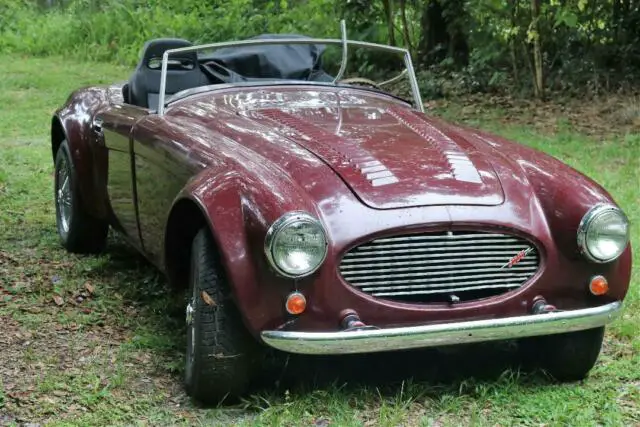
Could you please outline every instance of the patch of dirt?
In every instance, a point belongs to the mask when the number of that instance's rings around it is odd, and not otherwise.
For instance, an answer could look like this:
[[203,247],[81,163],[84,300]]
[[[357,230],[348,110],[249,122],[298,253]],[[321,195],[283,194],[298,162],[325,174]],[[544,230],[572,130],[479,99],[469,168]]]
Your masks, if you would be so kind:
[[[0,324],[2,328],[0,335],[0,426],[16,423],[20,425],[66,419],[70,420],[106,408],[115,407],[124,412],[132,401],[153,401],[168,411],[181,411],[188,402],[179,379],[167,366],[167,354],[161,349],[136,344],[136,324],[131,319],[151,319],[143,328],[151,328],[163,313],[152,313],[144,306],[151,301],[135,301],[120,297],[119,303],[114,303],[113,290],[103,296],[96,288],[116,287],[116,291],[124,293],[142,281],[136,279],[136,275],[146,274],[146,269],[138,269],[135,257],[130,257],[129,276],[122,284],[108,268],[90,275],[94,280],[87,280],[88,270],[83,273],[84,278],[77,276],[78,263],[64,253],[59,261],[55,259],[58,251],[39,250],[17,249],[0,252],[0,303]],[[146,292],[141,288],[133,292]]]
[[[96,363],[104,364],[113,360],[115,350],[124,337],[117,334],[94,331],[81,332],[79,326],[72,324],[64,326],[54,322],[46,322],[36,329],[28,329],[9,316],[1,316],[0,321],[3,325],[3,336],[0,340],[2,351],[0,355],[0,376],[4,388],[5,402],[3,410],[5,414],[20,422],[41,421],[51,416],[55,418],[56,413],[49,413],[52,408],[68,406],[65,416],[72,416],[77,412],[86,412],[88,408],[76,402],[79,394],[69,383],[78,378],[97,368]],[[104,377],[100,379],[104,386],[108,385],[109,369],[103,369]]]
[[596,138],[606,139],[608,137],[640,132],[640,98],[614,95],[592,100],[570,98],[566,99],[556,98],[545,102],[501,96],[489,96],[481,94],[452,99],[444,99],[425,102],[426,110],[438,114],[453,108],[456,114],[452,118],[458,121],[481,120],[490,118],[506,125],[518,125],[530,127],[541,133],[555,134],[562,130],[572,130]]

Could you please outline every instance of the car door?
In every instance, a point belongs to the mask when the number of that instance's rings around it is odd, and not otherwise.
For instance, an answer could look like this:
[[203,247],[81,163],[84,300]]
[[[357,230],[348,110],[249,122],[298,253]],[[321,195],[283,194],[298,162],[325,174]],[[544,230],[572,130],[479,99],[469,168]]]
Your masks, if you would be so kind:
[[133,142],[131,136],[134,125],[149,114],[149,110],[128,104],[114,104],[98,114],[94,119],[94,130],[101,133],[108,153],[107,180],[107,190],[109,202],[116,221],[116,227],[136,246],[141,247],[140,233],[137,216],[135,177],[135,159],[133,155]]
[[189,148],[181,142],[180,134],[171,131],[165,117],[152,114],[137,123],[133,131],[133,152],[134,156],[136,199],[141,241],[147,256],[158,265],[162,263],[165,228],[171,208],[176,198],[191,176],[197,173],[197,168],[189,159]]

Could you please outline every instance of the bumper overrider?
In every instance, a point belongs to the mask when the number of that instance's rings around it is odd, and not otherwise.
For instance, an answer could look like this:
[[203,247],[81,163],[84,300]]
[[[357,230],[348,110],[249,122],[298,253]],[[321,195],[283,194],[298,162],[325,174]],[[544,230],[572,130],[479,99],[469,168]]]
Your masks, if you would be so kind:
[[618,301],[597,307],[512,317],[392,328],[327,332],[310,332],[275,330],[268,330],[261,333],[262,340],[268,345],[279,350],[293,353],[322,355],[378,352],[441,346],[497,340],[504,340],[577,331],[603,326],[615,319],[621,313],[622,303]]

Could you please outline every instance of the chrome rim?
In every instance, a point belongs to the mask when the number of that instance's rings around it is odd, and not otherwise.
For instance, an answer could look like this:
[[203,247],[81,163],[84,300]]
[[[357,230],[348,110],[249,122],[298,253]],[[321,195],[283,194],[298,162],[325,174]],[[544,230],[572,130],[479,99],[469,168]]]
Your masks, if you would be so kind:
[[187,328],[187,345],[186,358],[185,375],[187,384],[191,382],[195,354],[194,350],[195,338],[195,332],[194,319],[196,312],[196,306],[197,288],[194,283],[192,286],[193,291],[187,303],[185,310],[185,320]]
[[72,203],[71,186],[69,168],[67,160],[63,159],[57,172],[56,204],[58,216],[61,229],[64,233],[68,234],[72,211]]

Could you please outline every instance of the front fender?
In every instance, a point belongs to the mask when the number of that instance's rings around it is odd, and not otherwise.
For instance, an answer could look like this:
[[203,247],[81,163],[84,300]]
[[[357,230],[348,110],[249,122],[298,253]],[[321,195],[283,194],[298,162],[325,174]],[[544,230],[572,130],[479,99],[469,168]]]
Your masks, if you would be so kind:
[[610,296],[621,301],[627,293],[631,275],[632,256],[630,243],[620,257],[613,262],[605,264],[596,264],[589,261],[581,254],[577,242],[577,232],[580,222],[585,214],[596,205],[601,203],[616,204],[612,196],[596,182],[550,155],[510,141],[504,138],[484,132],[473,130],[474,135],[484,142],[485,147],[490,147],[494,155],[508,156],[514,167],[519,167],[525,174],[526,178],[534,189],[536,197],[542,207],[558,250],[568,261],[579,264],[581,269],[606,276],[610,285]]
[[249,165],[246,170],[239,171],[232,168],[223,172],[204,171],[186,186],[179,199],[187,198],[197,204],[213,236],[235,302],[248,329],[256,336],[263,330],[282,323],[285,315],[284,302],[287,295],[306,280],[295,281],[278,276],[270,267],[264,253],[264,239],[269,226],[284,213],[294,210],[305,210],[317,216],[314,205],[283,177],[268,172],[262,167],[251,168],[253,173],[248,171]]

